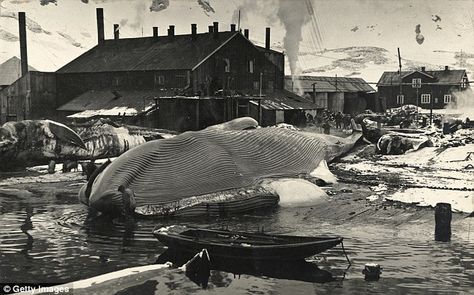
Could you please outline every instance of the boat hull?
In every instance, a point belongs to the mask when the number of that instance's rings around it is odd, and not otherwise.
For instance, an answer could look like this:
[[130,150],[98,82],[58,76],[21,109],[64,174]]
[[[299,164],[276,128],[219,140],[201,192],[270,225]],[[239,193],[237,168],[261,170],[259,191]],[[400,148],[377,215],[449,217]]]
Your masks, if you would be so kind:
[[[342,242],[343,237],[306,237],[284,236],[276,236],[261,234],[256,234],[240,233],[225,231],[209,231],[218,235],[229,235],[236,236],[245,235],[246,239],[240,240],[221,242],[207,238],[202,238],[164,232],[164,233],[155,231],[153,235],[162,243],[175,251],[181,251],[187,253],[196,253],[203,249],[207,249],[211,257],[222,259],[265,260],[271,261],[280,260],[300,260],[318,254],[334,247]],[[258,245],[250,244],[256,238],[260,238]],[[262,242],[262,237],[267,240]],[[277,241],[286,241],[281,243]],[[265,242],[266,245],[260,244]]]

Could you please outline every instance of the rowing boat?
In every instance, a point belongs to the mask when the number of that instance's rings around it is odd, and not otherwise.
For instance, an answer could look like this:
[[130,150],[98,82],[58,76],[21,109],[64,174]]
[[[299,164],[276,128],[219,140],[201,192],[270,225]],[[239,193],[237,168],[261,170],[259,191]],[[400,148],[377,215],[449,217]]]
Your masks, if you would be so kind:
[[325,251],[343,242],[343,237],[333,236],[324,236],[308,237],[284,235],[273,235],[262,233],[251,233],[222,230],[200,229],[191,229],[178,233],[172,232],[165,229],[158,229],[153,232],[154,236],[162,243],[170,249],[188,253],[196,253],[206,248],[211,257],[230,259],[265,260],[298,260],[306,258]]

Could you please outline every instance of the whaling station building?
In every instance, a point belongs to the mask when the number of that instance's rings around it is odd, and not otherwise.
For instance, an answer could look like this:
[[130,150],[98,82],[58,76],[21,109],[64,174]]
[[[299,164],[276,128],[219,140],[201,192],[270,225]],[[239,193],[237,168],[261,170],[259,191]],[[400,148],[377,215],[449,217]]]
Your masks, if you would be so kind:
[[384,72],[377,84],[380,102],[384,107],[384,109],[397,107],[408,104],[417,105],[425,109],[442,109],[451,103],[455,103],[455,95],[452,93],[466,91],[470,87],[466,70],[452,70],[447,66],[442,70],[435,70],[427,71],[424,66],[419,70],[412,71],[392,72]]
[[[293,123],[306,110],[315,110],[316,106],[313,101],[294,94],[284,89],[284,54],[270,49],[270,28],[266,28],[265,48],[255,45],[249,39],[249,30],[242,32],[232,24],[229,31],[220,31],[218,22],[214,22],[205,33],[199,33],[196,24],[191,25],[190,34],[176,35],[174,26],[169,26],[165,35],[158,35],[158,27],[153,27],[153,36],[148,37],[120,39],[118,25],[114,25],[114,39],[105,40],[103,9],[97,8],[98,44],[54,73],[29,72],[25,70],[22,78],[0,92],[2,121],[8,120],[37,119],[43,118],[85,120],[96,117],[109,117],[133,124],[181,131],[194,130],[242,116],[251,116],[265,126],[282,122]],[[22,61],[26,62],[26,32],[20,38]],[[24,14],[19,13],[20,31],[24,30]]]
[[[377,111],[379,107],[376,104],[375,96],[376,91],[365,81],[361,78],[320,76],[295,76],[297,77],[285,76],[285,89],[294,92],[301,91],[303,96],[314,103],[319,109],[327,109],[333,112],[340,112],[348,114],[357,114],[362,112],[367,109]],[[298,84],[300,89],[297,90],[295,84]]]

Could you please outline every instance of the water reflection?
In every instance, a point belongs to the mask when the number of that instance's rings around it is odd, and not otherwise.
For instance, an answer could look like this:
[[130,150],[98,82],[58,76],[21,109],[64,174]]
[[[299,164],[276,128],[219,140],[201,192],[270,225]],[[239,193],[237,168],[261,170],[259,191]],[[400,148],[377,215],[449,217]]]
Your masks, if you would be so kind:
[[26,205],[25,211],[26,215],[26,217],[24,223],[20,226],[20,230],[25,234],[27,238],[24,249],[20,252],[27,258],[29,258],[29,251],[32,250],[34,241],[33,237],[29,234],[28,230],[30,230],[34,227],[31,221],[31,217],[33,214],[33,209],[30,205]]
[[[336,234],[344,237],[344,244],[353,264],[342,283],[338,278],[342,277],[347,264],[340,248],[335,248],[314,257],[312,262],[300,263],[296,265],[275,265],[268,267],[226,262],[220,265],[216,262],[216,271],[211,272],[210,282],[217,287],[231,286],[245,289],[250,287],[244,284],[253,279],[249,275],[259,276],[258,284],[279,285],[278,289],[283,285],[311,293],[384,293],[443,292],[461,293],[474,288],[474,247],[472,219],[457,218],[452,224],[452,243],[440,243],[433,241],[434,221],[431,215],[408,222],[395,224],[392,220],[397,218],[394,212],[388,210],[377,220],[339,222],[337,218],[321,218],[319,211],[302,208],[296,209],[286,208],[262,214],[231,216],[224,218],[184,220],[136,220],[128,221],[97,216],[77,201],[75,186],[62,188],[58,185],[31,195],[17,195],[0,194],[0,280],[4,282],[40,282],[63,283],[86,278],[129,267],[152,264],[166,248],[152,236],[153,227],[176,224],[215,228],[227,227],[236,231],[255,231],[263,226],[266,232],[302,235],[313,235]],[[366,283],[361,272],[365,263],[378,263],[385,269],[379,282]],[[242,279],[232,281],[230,273],[243,274]],[[320,278],[329,280],[324,284],[312,284]],[[153,282],[149,282],[144,288],[153,288]],[[27,186],[24,190],[35,191]],[[328,272],[333,280],[329,279]]]
[[[304,260],[286,261],[263,261],[228,259],[214,258],[210,252],[210,265],[211,269],[231,273],[239,276],[243,274],[262,277],[266,277],[315,283],[324,283],[332,281],[336,278],[328,271],[320,269],[315,263],[311,263]],[[193,258],[193,256],[183,252],[170,250],[168,249],[158,257],[156,262],[161,264],[169,261],[179,266],[184,264]]]

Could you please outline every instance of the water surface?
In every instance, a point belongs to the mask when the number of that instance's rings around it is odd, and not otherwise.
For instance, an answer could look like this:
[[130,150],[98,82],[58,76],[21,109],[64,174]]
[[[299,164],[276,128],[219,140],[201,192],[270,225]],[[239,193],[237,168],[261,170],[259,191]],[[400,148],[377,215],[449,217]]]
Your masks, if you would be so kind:
[[[339,247],[310,259],[322,269],[331,272],[337,281],[324,284],[264,277],[256,278],[248,275],[236,276],[222,272],[213,272],[210,285],[223,291],[253,291],[278,294],[302,294],[327,292],[333,294],[347,294],[377,292],[392,294],[421,293],[432,293],[455,294],[472,292],[474,288],[474,224],[471,218],[455,218],[452,225],[453,236],[451,243],[440,243],[433,241],[434,220],[426,217],[399,223],[393,221],[398,216],[391,216],[387,209],[386,221],[354,218],[344,221],[319,214],[317,208],[279,208],[270,212],[224,218],[162,221],[158,220],[141,220],[126,223],[122,221],[98,218],[89,213],[87,208],[77,202],[78,183],[67,183],[60,190],[57,186],[47,187],[31,194],[26,191],[0,193],[0,282],[49,283],[65,283],[129,267],[154,263],[158,257],[165,249],[151,234],[154,227],[178,224],[216,228],[227,227],[234,230],[257,230],[263,227],[266,232],[304,235],[334,234],[343,236],[345,245],[353,266],[346,271],[347,263]],[[361,272],[364,264],[369,262],[379,263],[383,268],[382,278],[376,282],[366,282]]]

